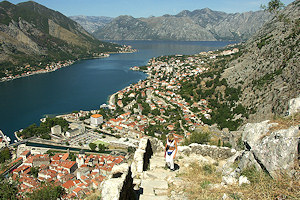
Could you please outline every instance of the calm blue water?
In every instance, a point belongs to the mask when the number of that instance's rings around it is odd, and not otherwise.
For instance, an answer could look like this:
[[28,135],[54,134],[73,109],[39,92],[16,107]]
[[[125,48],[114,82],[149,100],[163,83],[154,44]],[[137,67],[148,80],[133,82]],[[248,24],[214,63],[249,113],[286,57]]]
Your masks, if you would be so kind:
[[162,41],[119,41],[116,43],[130,45],[134,48],[138,49],[138,52],[131,54],[116,54],[104,59],[83,60],[78,62],[71,66],[49,73],[36,75],[19,79],[12,81],[0,83],[0,129],[13,140],[15,139],[13,132],[34,123],[39,123],[39,119],[48,114],[61,114],[71,112],[75,110],[85,110],[98,109],[101,104],[106,103],[108,96],[127,86],[147,77],[144,73],[128,70],[133,66],[141,66],[146,64],[150,58],[163,55],[186,54],[194,54],[203,51],[215,50],[234,42],[184,42]]

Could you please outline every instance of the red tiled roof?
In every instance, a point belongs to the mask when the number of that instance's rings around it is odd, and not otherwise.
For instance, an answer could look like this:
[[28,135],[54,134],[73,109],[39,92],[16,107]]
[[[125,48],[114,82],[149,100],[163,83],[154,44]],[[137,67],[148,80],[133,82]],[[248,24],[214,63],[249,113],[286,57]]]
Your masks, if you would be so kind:
[[75,161],[63,161],[65,162],[61,162],[60,165],[61,167],[69,169],[73,167],[76,163]]
[[76,188],[72,191],[75,193],[77,193],[83,189],[79,187]]
[[67,160],[68,156],[69,158],[69,153],[65,153],[62,157],[61,160]]
[[26,156],[29,152],[30,154],[30,150],[29,150],[22,152],[22,154],[20,155]]
[[70,180],[68,181],[63,184],[62,183],[62,187],[67,188],[65,189],[69,189],[74,186],[75,186],[74,181]]

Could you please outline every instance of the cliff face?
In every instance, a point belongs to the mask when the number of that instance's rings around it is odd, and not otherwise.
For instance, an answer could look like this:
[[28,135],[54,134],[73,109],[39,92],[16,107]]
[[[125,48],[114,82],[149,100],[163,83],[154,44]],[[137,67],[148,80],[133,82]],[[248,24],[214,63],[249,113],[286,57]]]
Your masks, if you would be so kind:
[[[142,39],[155,40],[176,40],[199,41],[231,40],[243,40],[247,39],[259,29],[264,23],[270,19],[271,15],[262,11],[242,13],[229,14],[222,12],[214,11],[207,8],[202,10],[189,11],[185,10],[176,15],[165,15],[160,17],[138,18],[134,18],[130,16],[119,16],[103,27],[93,33],[97,38],[102,39],[125,40],[138,40]],[[129,18],[131,22],[129,24]]]
[[100,28],[104,27],[104,26],[109,23],[114,19],[110,17],[100,16],[85,16],[81,15],[79,16],[70,16],[69,18],[77,22],[78,23],[86,30],[90,33],[92,33],[99,29]]
[[34,2],[26,2],[15,5],[3,0],[0,4],[0,74],[5,70],[9,70],[19,66],[24,66],[28,64],[36,65],[37,63],[70,59],[73,59],[92,56],[95,53],[111,51],[117,51],[118,46],[108,43],[102,42],[96,39],[87,32],[77,23],[58,12],[54,11]]
[[300,1],[298,0],[289,5],[283,10],[277,14],[274,18],[264,25],[262,29],[244,45],[243,53],[241,57],[229,64],[227,69],[223,72],[223,77],[226,78],[230,86],[236,87],[241,86],[243,91],[241,103],[250,109],[253,108],[257,113],[250,115],[250,121],[259,121],[267,119],[275,115],[284,115],[288,108],[288,101],[298,96],[300,91],[299,72],[299,58],[300,18]]

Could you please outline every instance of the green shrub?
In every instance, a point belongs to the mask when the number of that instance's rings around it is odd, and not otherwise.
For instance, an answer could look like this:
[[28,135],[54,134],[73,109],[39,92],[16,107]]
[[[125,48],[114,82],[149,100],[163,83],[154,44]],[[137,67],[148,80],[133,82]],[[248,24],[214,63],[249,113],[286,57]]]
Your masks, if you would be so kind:
[[61,198],[65,193],[65,189],[60,186],[56,186],[53,184],[45,184],[39,189],[34,191],[33,193],[29,194],[28,195],[29,199],[34,200],[45,200],[43,199],[52,200],[56,200]]
[[223,142],[223,147],[233,148],[232,147],[232,145],[228,142]]
[[187,145],[194,143],[203,144],[207,144],[210,140],[211,136],[209,132],[193,132],[190,137],[185,140],[184,144]]
[[92,151],[96,151],[95,150],[97,146],[95,143],[90,143],[89,146]]
[[251,183],[254,183],[259,181],[261,173],[254,167],[256,166],[253,166],[249,167],[243,170],[241,174],[241,175],[246,176]]
[[204,164],[206,165],[202,166],[202,170],[207,174],[213,174],[211,173],[215,172],[215,167],[213,165],[209,164]]
[[209,185],[210,183],[211,185],[211,182],[207,180],[205,180],[200,183],[201,188],[206,189]]

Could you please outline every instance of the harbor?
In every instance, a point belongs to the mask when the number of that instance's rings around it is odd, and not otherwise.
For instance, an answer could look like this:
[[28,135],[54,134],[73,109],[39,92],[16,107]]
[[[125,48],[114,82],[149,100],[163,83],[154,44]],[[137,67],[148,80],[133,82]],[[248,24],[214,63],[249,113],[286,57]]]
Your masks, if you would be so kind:
[[1,148],[5,146],[9,146],[9,145],[11,141],[11,140],[8,136],[4,135],[4,133],[0,130],[1,143],[0,146]]

